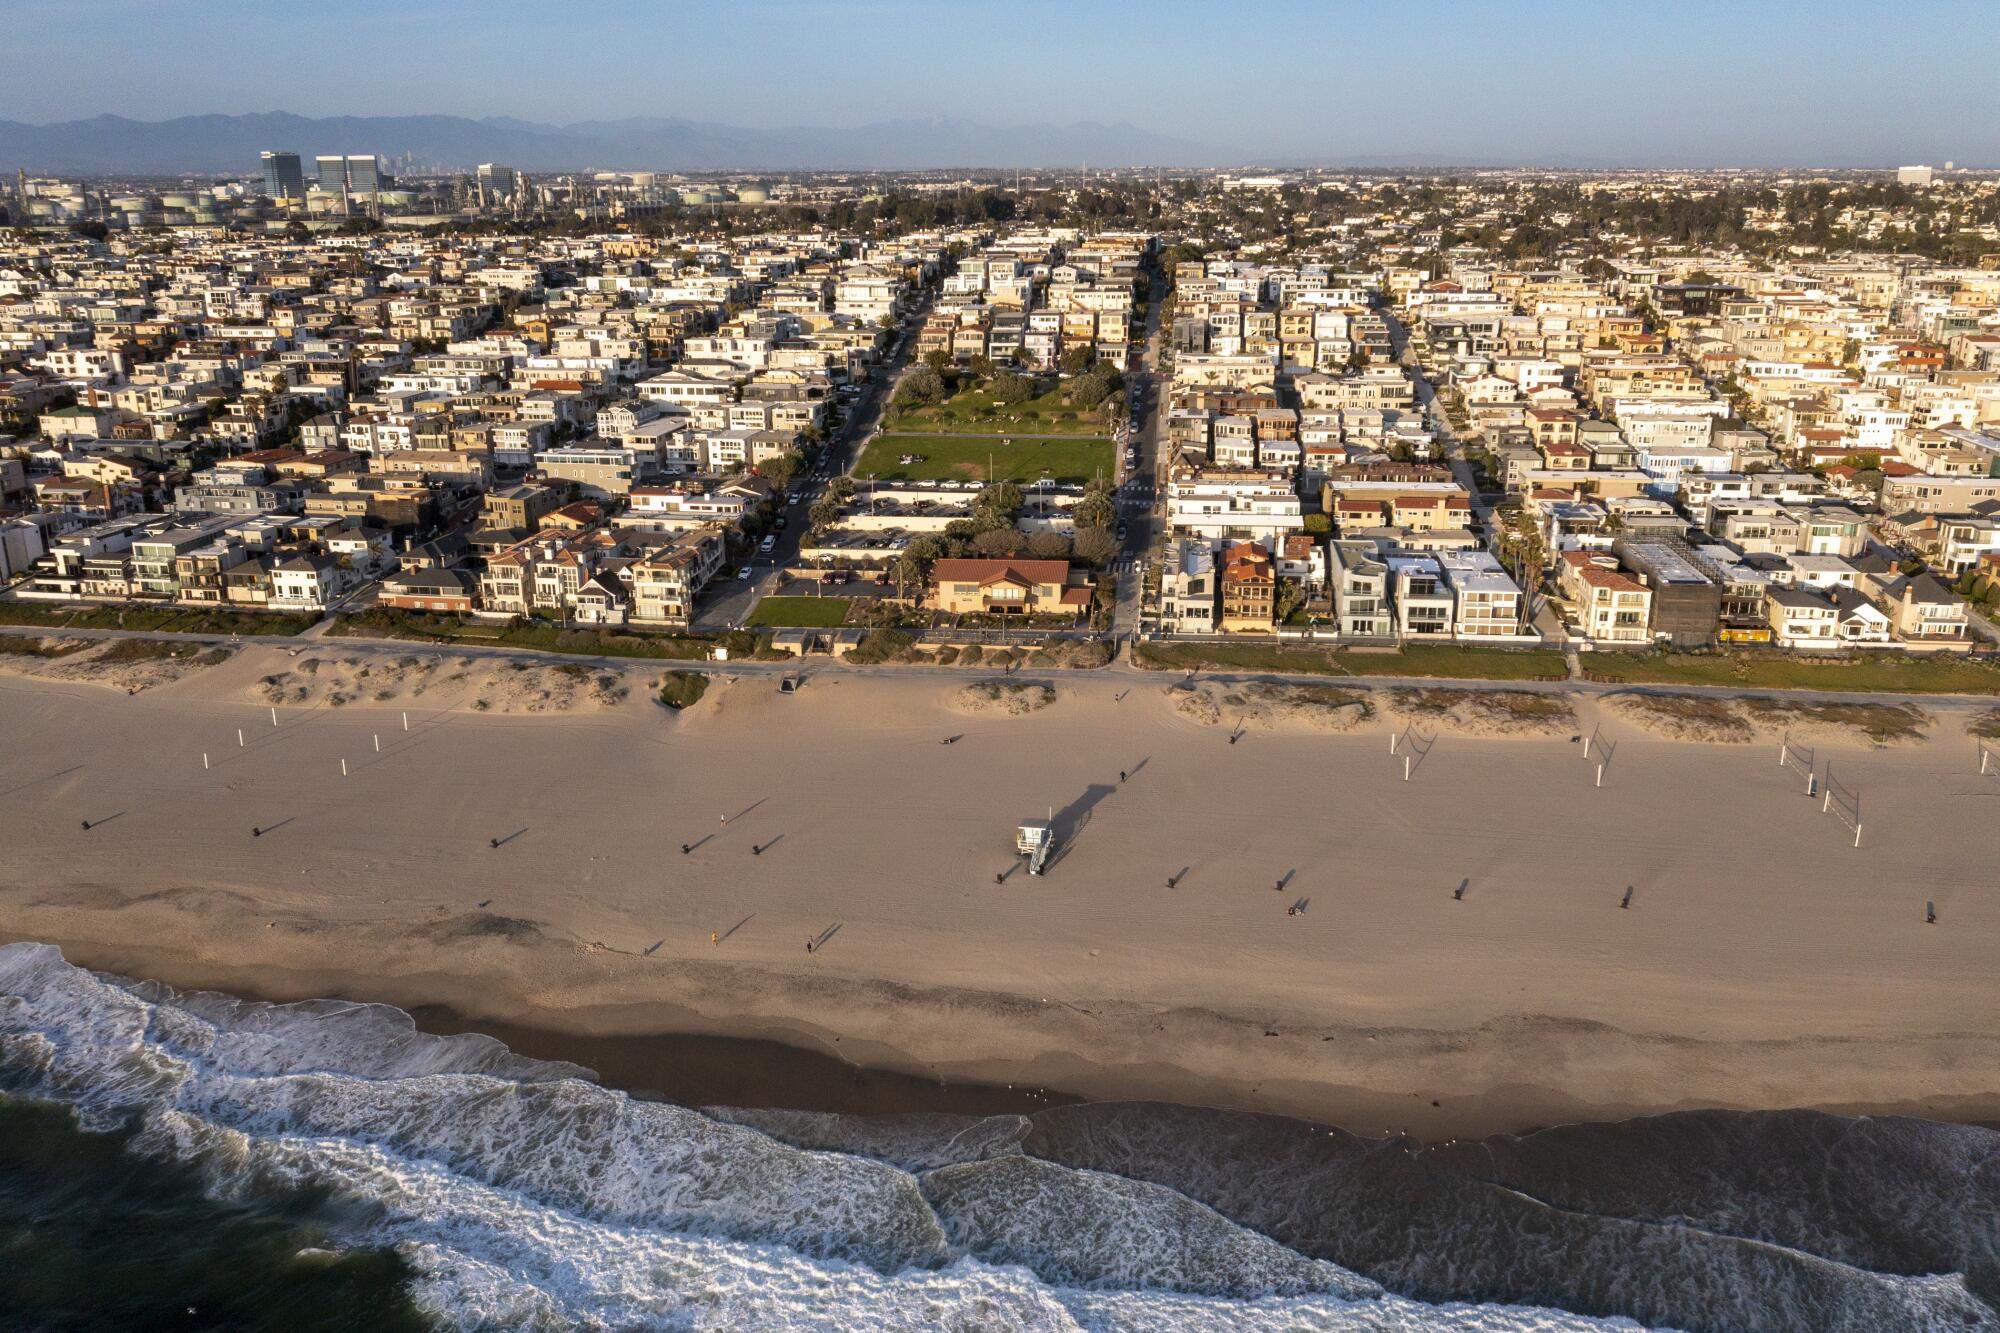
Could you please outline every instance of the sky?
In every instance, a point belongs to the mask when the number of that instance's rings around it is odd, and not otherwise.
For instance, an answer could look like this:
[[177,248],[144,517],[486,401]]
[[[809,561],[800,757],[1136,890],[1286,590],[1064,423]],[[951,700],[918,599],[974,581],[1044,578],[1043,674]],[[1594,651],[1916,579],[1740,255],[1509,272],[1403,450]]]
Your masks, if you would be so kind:
[[445,114],[555,122],[663,115],[752,127],[857,126],[880,120],[945,116],[999,126],[1084,121],[1123,123],[1226,149],[1239,161],[1340,159],[1768,165],[2000,164],[2000,0],[1671,0],[1319,0],[1214,3],[1174,0],[441,0],[0,0],[16,54],[0,84],[0,118],[41,123],[111,113],[148,120],[211,112],[288,111],[307,116]]

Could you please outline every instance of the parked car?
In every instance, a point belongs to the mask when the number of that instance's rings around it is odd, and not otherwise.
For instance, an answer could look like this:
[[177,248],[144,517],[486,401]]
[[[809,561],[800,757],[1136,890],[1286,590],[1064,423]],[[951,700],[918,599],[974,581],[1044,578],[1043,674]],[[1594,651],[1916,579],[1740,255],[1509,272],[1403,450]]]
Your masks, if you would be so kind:
[[768,555],[774,550],[776,543],[776,534],[767,534],[761,540],[758,547],[759,552]]
[[736,577],[740,580],[747,581],[752,578],[753,570],[751,565],[745,564],[738,569]]

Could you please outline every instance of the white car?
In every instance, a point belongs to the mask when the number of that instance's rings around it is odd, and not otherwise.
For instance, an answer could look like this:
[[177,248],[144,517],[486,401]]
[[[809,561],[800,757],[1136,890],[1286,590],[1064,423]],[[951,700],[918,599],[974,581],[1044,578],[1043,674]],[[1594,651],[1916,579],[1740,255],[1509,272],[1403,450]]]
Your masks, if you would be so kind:
[[737,579],[747,581],[751,579],[753,574],[753,567],[747,564],[740,567],[737,572]]

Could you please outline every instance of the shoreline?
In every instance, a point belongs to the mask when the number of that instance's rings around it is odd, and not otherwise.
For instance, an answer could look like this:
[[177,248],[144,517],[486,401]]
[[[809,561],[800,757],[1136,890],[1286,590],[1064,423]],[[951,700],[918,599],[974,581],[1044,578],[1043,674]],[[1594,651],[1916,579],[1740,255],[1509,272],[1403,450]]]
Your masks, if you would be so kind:
[[[472,977],[444,987],[405,979],[379,990],[357,975],[333,972],[287,977],[255,964],[219,968],[171,958],[154,950],[65,945],[68,961],[94,970],[274,1004],[321,998],[395,1005],[428,1035],[484,1034],[526,1057],[584,1065],[607,1087],[680,1105],[802,1110],[866,1116],[935,1113],[975,1117],[1022,1114],[1070,1104],[1148,1102],[1279,1116],[1372,1138],[1405,1137],[1424,1144],[1522,1134],[1564,1125],[1613,1123],[1687,1110],[1750,1111],[1810,1110],[1839,1115],[1885,1115],[1990,1127],[2000,1123],[2000,1094],[1893,1096],[1885,1083],[1921,1084],[1938,1061],[1992,1060],[1997,1039],[1973,1031],[1934,1039],[1918,1048],[1818,1036],[1791,1043],[1696,1044],[1667,1035],[1619,1033],[1557,1018],[1525,1018],[1473,1032],[1394,1029],[1337,1033],[1262,1030],[1292,1050],[1333,1040],[1380,1050],[1376,1071],[1400,1075],[1426,1067],[1439,1084],[1420,1088],[1339,1087],[1307,1078],[1278,1077],[1254,1057],[1245,1063],[1259,1073],[1235,1078],[1161,1061],[1120,1064],[1046,1052],[1026,1060],[923,1061],[878,1041],[853,1041],[739,1015],[705,1016],[681,1009],[673,1026],[658,1027],[660,1004],[632,1010],[493,1012],[492,995]],[[1653,1095],[1589,1102],[1561,1088],[1511,1082],[1473,1094],[1451,1085],[1501,1052],[1527,1063],[1560,1056],[1575,1066],[1595,1063],[1611,1083],[1640,1069],[1662,1089],[1680,1076],[1714,1085],[1768,1075],[1775,1059],[1802,1085],[1816,1081],[1829,1095],[1800,1099]],[[1207,1029],[1199,1051],[1211,1065],[1258,1034],[1260,1024],[1224,1014],[1159,1013],[1140,1026],[1171,1027],[1182,1038]],[[1021,1031],[988,1031],[999,1045],[1021,1039]],[[1850,1095],[1864,1079],[1883,1095]]]
[[[724,679],[684,715],[654,705],[635,670],[622,692],[504,668],[359,678],[359,669],[247,646],[228,662],[132,696],[97,685],[0,678],[0,726],[19,742],[9,857],[0,867],[0,938],[46,940],[95,969],[261,999],[347,998],[399,1005],[436,1030],[476,1029],[675,1100],[862,1110],[1016,1111],[1072,1100],[1151,1100],[1280,1114],[1365,1134],[1444,1139],[1698,1108],[1876,1111],[1971,1123],[2000,1120],[2000,1001],[1989,982],[2000,904],[1988,890],[2000,845],[1982,821],[2000,782],[1968,771],[1958,718],[1939,705],[1918,738],[1880,747],[1822,726],[1817,755],[1870,802],[1864,847],[1762,746],[1665,739],[1582,697],[1563,719],[1471,716],[1451,697],[1408,785],[1387,749],[1390,721],[1337,697],[1234,701],[1215,684],[1217,718],[1189,715],[1187,692],[1058,679],[1048,704],[1020,714],[968,706],[959,680],[820,678],[794,697],[757,678]],[[1054,807],[1066,848],[1043,880],[1016,873],[1012,825]],[[1613,757],[1602,789],[1568,736],[1601,730]],[[314,696],[269,720],[272,671]]]

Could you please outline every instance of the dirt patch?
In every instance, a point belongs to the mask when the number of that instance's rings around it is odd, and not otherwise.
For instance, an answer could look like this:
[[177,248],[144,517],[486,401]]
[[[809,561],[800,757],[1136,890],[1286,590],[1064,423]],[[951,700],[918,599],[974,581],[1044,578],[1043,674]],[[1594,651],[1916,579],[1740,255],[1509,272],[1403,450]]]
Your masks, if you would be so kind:
[[965,686],[953,693],[950,702],[959,711],[977,714],[997,714],[1005,716],[1020,716],[1039,711],[1055,702],[1056,692],[1052,685],[1036,682],[986,681]]
[[1601,701],[1614,715],[1646,732],[1668,739],[1704,743],[1743,744],[1758,740],[1759,730],[1729,699],[1636,692],[1607,695]]
[[536,923],[524,919],[487,912],[479,912],[452,917],[418,926],[415,933],[432,942],[445,943],[487,940],[522,945],[535,944],[544,938],[544,933]]
[[1388,691],[1384,712],[1397,722],[1473,736],[1542,736],[1573,733],[1577,720],[1570,699],[1562,694],[1513,690],[1422,689],[1400,688]]

